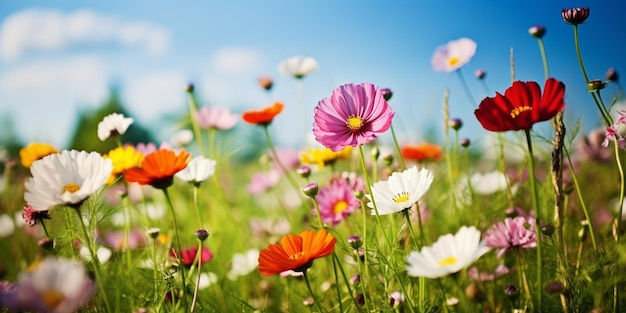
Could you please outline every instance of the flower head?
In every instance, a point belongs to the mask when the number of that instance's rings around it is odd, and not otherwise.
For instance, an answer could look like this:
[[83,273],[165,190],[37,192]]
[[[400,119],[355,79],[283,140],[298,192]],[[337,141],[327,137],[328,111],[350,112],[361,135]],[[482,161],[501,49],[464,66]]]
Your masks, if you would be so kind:
[[171,137],[171,143],[176,147],[184,147],[188,145],[193,141],[194,135],[193,131],[192,131],[188,129],[183,129],[176,131]]
[[99,154],[95,152],[88,153],[84,151],[66,150],[60,153],[50,155],[33,163],[31,167],[32,177],[27,180],[25,184],[26,191],[24,195],[25,200],[35,211],[43,211],[51,209],[54,205],[66,205],[74,207],[78,207],[92,194],[105,184],[113,169],[112,160],[106,160]]
[[30,311],[46,313],[52,313],[75,312],[88,301],[95,289],[95,285],[89,278],[83,266],[71,260],[58,258],[48,258],[30,267],[28,271],[21,274],[17,282],[7,293],[0,295],[0,301],[3,306],[15,311]]
[[205,106],[196,111],[195,112],[195,117],[197,121],[200,128],[205,129],[210,129],[227,130],[233,128],[237,122],[239,118],[239,116],[235,114],[232,114],[228,108],[220,107],[207,107]]
[[284,105],[280,102],[276,102],[272,105],[264,108],[260,110],[249,110],[244,112],[242,116],[243,120],[251,124],[262,125],[269,125],[277,115],[281,113],[284,109]]
[[112,113],[112,114],[105,116],[102,121],[98,125],[98,136],[101,141],[124,134],[130,125],[133,123],[134,119],[125,117],[121,114],[117,113]]
[[482,100],[478,108],[474,113],[481,124],[486,130],[498,132],[502,132],[512,130],[530,130],[535,123],[548,120],[563,110],[565,104],[564,99],[565,89],[565,85],[561,82],[553,78],[550,78],[546,81],[542,95],[539,85],[535,81],[523,82],[517,81],[510,87],[506,90],[504,95],[499,93],[493,98],[488,97]]
[[546,28],[542,25],[536,25],[529,28],[529,34],[539,39],[543,38],[546,32]]
[[323,229],[317,232],[309,230],[304,231],[298,235],[292,234],[288,234],[281,239],[279,244],[273,244],[269,246],[261,251],[258,260],[260,273],[266,276],[276,275],[282,272],[292,270],[298,272],[304,272],[310,267],[315,259],[323,257],[332,253],[335,248],[336,239],[330,234]]
[[435,144],[427,143],[423,143],[418,145],[406,145],[402,147],[401,151],[402,155],[405,159],[419,161],[437,161],[442,159],[443,155],[441,146]]
[[[180,257],[184,266],[189,267],[193,265],[196,261],[196,257],[198,256],[198,247],[191,247],[187,248],[181,250],[181,255]],[[213,254],[209,248],[202,246],[201,254],[199,258],[199,262],[203,264],[212,260]],[[176,251],[172,249],[170,251],[170,256],[176,259]]]
[[119,177],[125,170],[139,166],[143,160],[144,156],[132,146],[128,145],[123,147],[118,147],[108,152],[108,154],[104,155],[104,159],[111,159],[113,166],[113,170],[107,181],[107,184],[113,183],[117,177]]
[[384,98],[380,88],[370,83],[362,83],[357,85],[353,84],[342,85],[333,91],[331,97],[322,99],[314,109],[314,115],[313,132],[317,141],[334,151],[338,151],[348,146],[360,146],[372,141],[390,128],[394,113]]
[[452,72],[460,68],[469,62],[475,53],[477,45],[474,41],[468,38],[462,38],[448,42],[446,45],[438,47],[433,54],[431,61],[432,66],[435,71]]
[[[316,198],[319,206],[320,214],[324,223],[330,223],[334,226],[338,224],[357,209],[360,207],[361,203],[354,195],[354,191],[349,183],[344,179],[334,179],[329,186],[325,186],[321,188]],[[315,209],[312,213],[316,214]]]
[[586,20],[589,16],[590,12],[590,8],[588,7],[581,7],[577,8],[563,9],[561,13],[563,19],[567,22],[573,25],[576,25],[581,24],[586,21]]
[[23,211],[21,215],[23,219],[26,223],[27,224],[32,227],[32,226],[37,225],[36,224],[38,220],[46,219],[50,219],[50,216],[48,211],[38,211],[33,209],[30,205],[26,205],[23,209]]
[[212,177],[215,172],[216,161],[211,159],[205,158],[202,156],[197,156],[191,160],[188,164],[186,168],[175,174],[179,178],[196,186]]
[[58,153],[58,152],[53,146],[49,144],[39,143],[32,143],[20,149],[19,153],[22,165],[27,168],[28,168],[36,161],[42,158],[51,154]]
[[238,277],[247,275],[258,267],[258,260],[260,252],[256,249],[252,249],[244,253],[234,253],[232,260],[232,266],[226,276],[231,280],[236,280]]
[[270,91],[273,86],[273,78],[270,76],[260,76],[257,81],[260,87],[267,91]]
[[376,215],[372,201],[372,196],[376,202],[379,215],[385,215],[400,212],[413,206],[428,190],[434,178],[432,172],[424,168],[419,170],[414,166],[402,172],[395,172],[389,177],[387,181],[379,181],[372,186],[372,194],[365,195],[369,199],[368,206],[372,209],[371,214]]
[[303,164],[316,164],[319,171],[326,165],[334,164],[338,159],[347,159],[351,155],[353,147],[348,146],[336,152],[329,149],[330,148],[312,149],[307,149],[299,153],[300,162]]
[[486,231],[485,238],[486,246],[500,249],[496,255],[500,258],[508,248],[532,248],[536,247],[536,235],[535,228],[536,226],[535,219],[531,217],[527,218],[522,216],[518,216],[513,218],[506,218],[503,222],[499,222],[493,225],[490,229]]
[[411,252],[407,258],[407,265],[406,269],[409,276],[418,277],[436,278],[455,273],[468,266],[474,262],[489,250],[480,239],[481,233],[474,227],[463,226],[455,235],[449,234],[440,237],[433,245],[422,248],[420,252],[415,251]]
[[605,74],[605,77],[607,81],[613,81],[618,82],[619,80],[619,76],[617,71],[612,67],[610,67]]
[[184,151],[179,152],[177,156],[173,150],[161,149],[146,155],[140,166],[123,171],[126,182],[135,182],[144,185],[150,185],[158,189],[164,189],[172,185],[174,175],[185,168],[189,162],[190,154]]
[[318,68],[318,64],[316,60],[311,57],[297,56],[293,56],[284,61],[279,64],[278,69],[281,73],[287,76],[291,76],[297,79],[301,79],[317,70]]

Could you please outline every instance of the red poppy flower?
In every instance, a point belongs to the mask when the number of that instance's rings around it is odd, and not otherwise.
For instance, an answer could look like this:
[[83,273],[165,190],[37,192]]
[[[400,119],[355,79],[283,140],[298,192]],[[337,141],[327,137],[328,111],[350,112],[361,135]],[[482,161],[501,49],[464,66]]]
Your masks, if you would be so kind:
[[279,102],[276,102],[272,105],[264,108],[260,110],[250,110],[243,112],[242,118],[246,122],[252,124],[263,125],[267,125],[271,123],[275,117],[282,112],[284,107],[283,103]]
[[507,89],[504,96],[498,92],[494,98],[489,97],[482,100],[478,108],[474,113],[481,124],[486,130],[498,132],[502,132],[512,130],[528,130],[532,128],[533,124],[550,119],[563,110],[565,104],[564,100],[565,86],[562,82],[550,77],[546,82],[544,88],[542,96],[539,85],[534,81],[525,82],[515,81],[512,86]]
[[[193,265],[196,260],[198,250],[197,247],[190,247],[192,248],[181,249],[181,258],[183,266],[189,267]],[[201,258],[200,262],[203,264],[210,261],[214,257],[212,252],[208,247],[203,247],[201,253],[200,258]],[[170,249],[170,257],[176,258],[176,252],[174,249]]]
[[402,156],[406,159],[418,161],[437,161],[443,159],[442,149],[439,145],[428,143],[424,143],[417,145],[408,145],[404,146],[401,150]]
[[177,156],[174,151],[166,149],[161,149],[146,155],[140,166],[123,171],[126,182],[135,182],[144,185],[150,185],[159,189],[164,189],[172,185],[174,175],[186,167],[190,159],[190,154],[184,151],[179,152]]
[[279,244],[273,244],[269,246],[261,251],[258,260],[260,273],[265,276],[275,275],[288,270],[303,272],[312,265],[313,260],[330,254],[334,251],[336,240],[331,234],[322,229],[318,232],[309,230],[303,231],[300,235],[290,234],[283,237]]

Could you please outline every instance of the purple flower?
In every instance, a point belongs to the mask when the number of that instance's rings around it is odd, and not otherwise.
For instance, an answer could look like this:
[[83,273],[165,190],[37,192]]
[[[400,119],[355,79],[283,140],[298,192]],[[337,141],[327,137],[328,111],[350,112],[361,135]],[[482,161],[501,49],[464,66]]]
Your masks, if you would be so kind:
[[360,146],[375,140],[377,136],[389,129],[394,113],[386,101],[380,88],[370,83],[362,83],[357,85],[353,84],[344,84],[333,91],[331,97],[322,99],[314,109],[314,115],[313,132],[317,141],[326,147],[336,152],[348,146]]
[[598,162],[605,163],[612,161],[613,157],[613,153],[611,149],[604,149],[603,144],[606,137],[606,131],[599,129],[595,129],[578,141],[576,145],[576,155],[580,156],[584,160],[594,160]]
[[606,127],[605,139],[602,144],[604,148],[608,147],[609,141],[615,139],[620,149],[626,150],[626,138],[624,137],[622,125],[626,125],[626,111],[618,111],[619,115],[620,115],[618,119],[613,125]]
[[229,109],[220,107],[203,107],[195,112],[195,117],[198,123],[199,127],[203,129],[207,129],[212,128],[222,130],[226,130],[230,129],[235,126],[235,125],[239,119],[239,115],[231,114]]
[[512,218],[506,218],[504,222],[499,222],[495,224],[488,230],[486,232],[485,236],[486,246],[500,249],[496,255],[500,258],[506,250],[510,248],[532,248],[536,247],[536,234],[535,230],[536,224],[534,218],[527,218],[520,216]]
[[510,269],[504,264],[499,264],[492,273],[486,272],[479,272],[477,267],[473,267],[468,270],[467,274],[472,280],[479,281],[492,281],[495,279],[505,275],[509,273]]
[[[348,182],[343,179],[334,179],[329,186],[322,187],[319,192],[316,199],[317,199],[321,216],[324,223],[328,223],[332,222],[332,225],[335,226],[356,210],[360,206],[361,202],[354,196],[354,191]],[[315,210],[312,210],[313,214],[317,214]]]

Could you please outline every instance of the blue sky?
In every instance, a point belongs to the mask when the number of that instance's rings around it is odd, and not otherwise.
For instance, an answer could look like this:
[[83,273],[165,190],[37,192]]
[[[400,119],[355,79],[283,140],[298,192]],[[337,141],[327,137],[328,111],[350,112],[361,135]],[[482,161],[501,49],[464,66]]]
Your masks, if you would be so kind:
[[[615,67],[619,72],[626,71],[626,38],[621,21],[626,4],[618,1],[298,1],[89,1],[24,1],[4,2],[0,9],[0,115],[11,120],[23,142],[51,142],[62,149],[69,139],[78,112],[95,106],[105,99],[112,84],[119,85],[122,98],[133,117],[157,130],[162,139],[167,139],[172,129],[161,121],[164,116],[187,108],[183,84],[193,82],[203,105],[227,106],[234,112],[265,106],[278,99],[286,104],[285,111],[272,126],[280,144],[303,146],[302,115],[310,126],[314,105],[340,84],[367,81],[393,90],[394,96],[390,103],[396,112],[394,126],[402,142],[421,142],[429,129],[441,130],[443,93],[449,88],[451,116],[463,118],[466,123],[461,135],[476,141],[486,134],[472,115],[476,105],[468,100],[456,74],[433,72],[429,60],[437,47],[460,37],[472,38],[478,45],[475,57],[461,70],[477,102],[487,95],[472,73],[479,68],[487,71],[486,83],[491,90],[503,92],[510,84],[509,50],[514,49],[517,79],[543,81],[544,77],[537,41],[527,33],[529,27],[540,23],[547,28],[545,40],[552,75],[567,84],[567,116],[570,121],[584,115],[585,129],[597,127],[598,114],[584,84],[574,49],[572,26],[561,20],[560,11],[565,7],[590,6],[591,14],[587,22],[579,27],[584,61],[590,78],[603,78],[608,67]],[[312,56],[319,62],[319,69],[304,79],[304,108],[296,91],[295,80],[277,73],[277,64],[294,55]],[[257,86],[256,80],[261,74],[275,77],[275,87],[269,96]],[[609,100],[617,90],[612,85],[604,93]]]

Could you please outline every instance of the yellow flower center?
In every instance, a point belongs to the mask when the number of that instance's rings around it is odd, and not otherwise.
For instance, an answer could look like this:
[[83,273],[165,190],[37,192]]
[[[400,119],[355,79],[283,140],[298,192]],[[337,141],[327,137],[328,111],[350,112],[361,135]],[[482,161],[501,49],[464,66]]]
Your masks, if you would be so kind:
[[440,266],[446,266],[453,265],[457,262],[457,258],[453,257],[448,257],[439,261],[438,264]]
[[333,208],[333,213],[337,214],[342,212],[348,208],[348,204],[345,200],[341,200],[337,202],[336,202]]
[[289,257],[290,260],[296,260],[305,254],[304,250],[303,252],[299,252],[290,256]]
[[65,185],[63,188],[63,192],[68,192],[73,193],[79,190],[80,188],[81,187],[74,183],[72,183]]
[[49,290],[43,293],[43,301],[47,308],[51,309],[55,308],[65,299],[64,294],[56,290]]
[[402,192],[402,193],[395,195],[392,199],[396,204],[405,202],[409,200],[409,196],[408,192]]
[[448,63],[450,66],[454,66],[461,60],[457,57],[452,57],[448,59]]
[[515,118],[523,112],[529,111],[533,110],[531,106],[521,106],[514,109],[510,112],[510,116],[513,118]]
[[346,120],[346,124],[348,128],[350,128],[353,132],[357,131],[363,126],[363,122],[362,118],[358,116],[352,115]]

